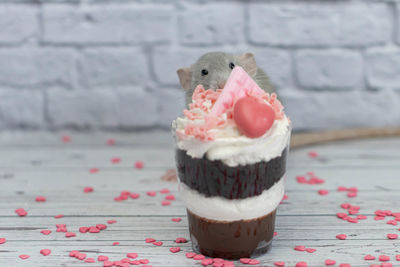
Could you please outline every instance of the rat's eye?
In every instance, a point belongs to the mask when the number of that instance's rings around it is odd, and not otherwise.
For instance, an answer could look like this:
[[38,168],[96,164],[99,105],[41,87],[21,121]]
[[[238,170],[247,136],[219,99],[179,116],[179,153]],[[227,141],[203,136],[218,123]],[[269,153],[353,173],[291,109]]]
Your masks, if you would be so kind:
[[229,66],[232,70],[235,66],[235,64],[231,62],[229,65]]
[[201,71],[201,75],[204,76],[208,74],[208,70],[206,69],[202,69]]

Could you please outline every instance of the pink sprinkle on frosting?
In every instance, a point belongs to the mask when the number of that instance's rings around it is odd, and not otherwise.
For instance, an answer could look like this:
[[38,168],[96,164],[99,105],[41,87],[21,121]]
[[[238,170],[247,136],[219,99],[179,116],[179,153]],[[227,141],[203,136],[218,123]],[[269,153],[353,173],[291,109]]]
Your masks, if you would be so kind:
[[[224,108],[225,112],[220,116],[214,115],[211,111],[214,105],[221,94],[223,89],[218,89],[215,91],[211,89],[205,90],[202,85],[198,85],[195,89],[192,98],[192,102],[189,106],[189,110],[185,109],[183,112],[186,118],[192,121],[204,118],[204,123],[190,123],[184,127],[184,135],[188,136],[192,136],[197,139],[203,141],[211,141],[215,139],[215,136],[208,130],[223,128],[230,124],[230,125],[235,124],[233,117],[233,109],[234,105],[239,98],[234,96],[232,97],[232,101],[228,102]],[[247,96],[251,96],[261,100],[269,104],[275,112],[275,119],[282,119],[284,116],[283,107],[275,93],[269,94],[262,90],[246,93]],[[177,131],[177,135],[183,137],[181,132]]]

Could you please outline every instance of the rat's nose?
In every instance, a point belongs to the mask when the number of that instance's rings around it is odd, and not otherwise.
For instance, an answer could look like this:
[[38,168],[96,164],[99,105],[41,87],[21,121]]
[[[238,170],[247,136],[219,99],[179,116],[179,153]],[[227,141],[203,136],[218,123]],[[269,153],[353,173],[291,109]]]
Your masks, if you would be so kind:
[[226,81],[225,81],[218,83],[218,88],[223,89],[226,83]]

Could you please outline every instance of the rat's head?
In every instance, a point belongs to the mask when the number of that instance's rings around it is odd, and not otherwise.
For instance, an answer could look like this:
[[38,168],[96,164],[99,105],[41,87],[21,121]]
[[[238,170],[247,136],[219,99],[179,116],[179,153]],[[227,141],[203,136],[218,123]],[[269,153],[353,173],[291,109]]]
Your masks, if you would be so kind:
[[191,67],[181,68],[177,70],[181,85],[185,89],[187,104],[191,101],[192,94],[197,85],[202,84],[205,89],[214,89],[223,88],[232,70],[236,66],[241,66],[250,76],[254,76],[256,74],[257,68],[253,54],[249,53],[245,53],[241,55],[237,55],[221,52],[210,52],[200,57]]

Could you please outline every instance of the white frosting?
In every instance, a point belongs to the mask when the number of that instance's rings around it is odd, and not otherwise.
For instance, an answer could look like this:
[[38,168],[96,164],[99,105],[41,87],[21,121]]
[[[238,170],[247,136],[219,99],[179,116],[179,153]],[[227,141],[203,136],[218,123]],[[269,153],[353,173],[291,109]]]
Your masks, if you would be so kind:
[[182,183],[179,184],[179,189],[182,199],[186,206],[192,213],[205,218],[220,221],[228,221],[245,220],[257,218],[264,216],[275,210],[281,201],[284,195],[284,177],[267,190],[264,190],[262,194],[255,196],[242,199],[235,199],[231,200],[219,196],[207,197],[195,190],[191,189],[186,185]]
[[[229,166],[234,167],[240,165],[252,164],[261,161],[268,161],[273,158],[280,156],[285,147],[288,145],[290,137],[290,123],[286,116],[281,119],[275,120],[271,128],[262,136],[258,138],[249,138],[241,134],[235,125],[229,125],[222,129],[214,129],[210,130],[215,136],[215,140],[205,142],[197,139],[192,136],[185,136],[182,138],[176,135],[178,148],[186,151],[187,154],[195,158],[201,158],[205,155],[210,160],[220,160]],[[178,117],[173,123],[173,129],[183,133],[185,126],[189,123],[194,123],[190,119]],[[202,123],[202,120],[197,120],[197,123]]]

